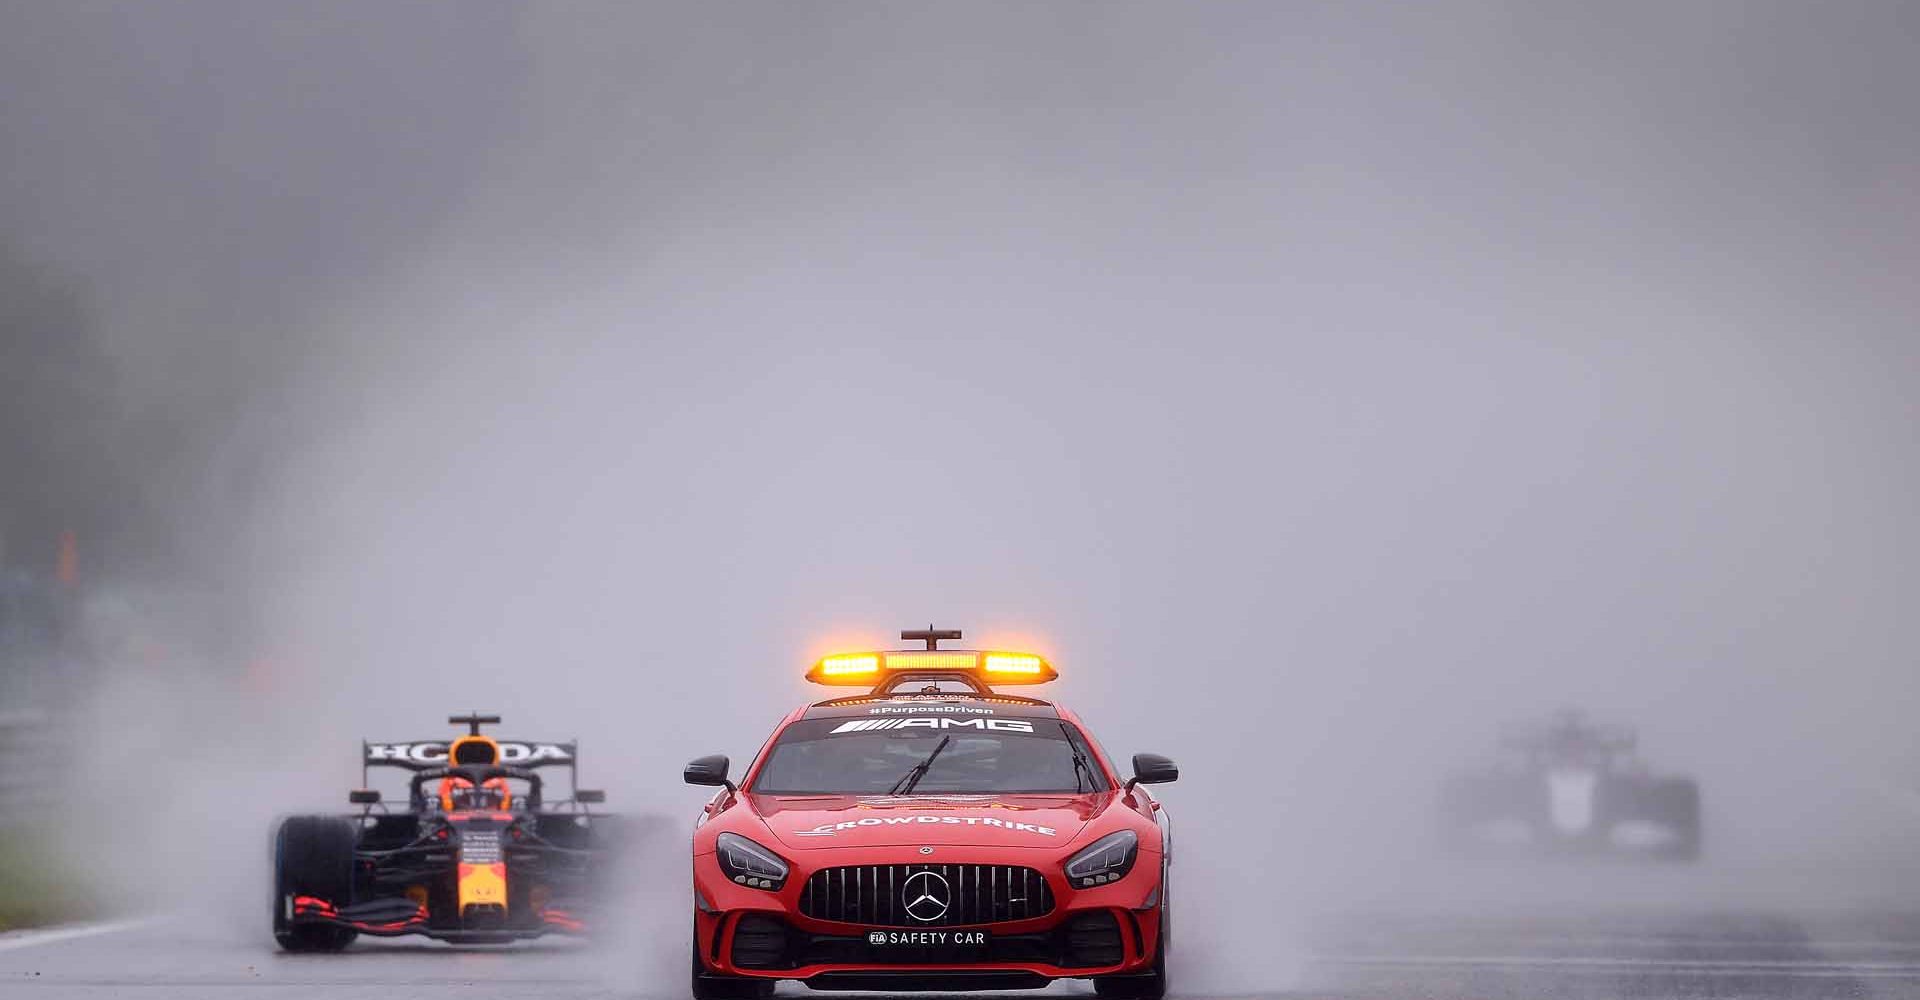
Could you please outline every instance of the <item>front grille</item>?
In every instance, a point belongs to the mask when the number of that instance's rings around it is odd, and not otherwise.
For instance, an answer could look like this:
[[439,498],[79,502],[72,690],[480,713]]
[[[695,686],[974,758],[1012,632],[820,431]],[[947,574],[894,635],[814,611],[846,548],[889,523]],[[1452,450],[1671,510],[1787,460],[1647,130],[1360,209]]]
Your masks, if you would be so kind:
[[[1037,870],[1020,866],[949,864],[902,864],[835,867],[815,872],[803,886],[799,911],[809,918],[877,926],[932,927],[987,924],[1031,919],[1048,915],[1055,905],[1047,879]],[[946,895],[944,910],[930,902],[910,907],[928,889],[944,886]],[[912,879],[921,872],[933,872],[939,879]],[[906,898],[910,888],[915,899]]]

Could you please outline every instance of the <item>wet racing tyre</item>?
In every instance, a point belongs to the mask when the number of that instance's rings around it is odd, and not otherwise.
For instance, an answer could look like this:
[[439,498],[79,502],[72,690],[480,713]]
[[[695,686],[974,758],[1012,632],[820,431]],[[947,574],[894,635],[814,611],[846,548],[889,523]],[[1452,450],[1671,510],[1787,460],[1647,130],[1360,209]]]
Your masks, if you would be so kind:
[[295,895],[307,895],[326,900],[339,908],[352,903],[354,852],[358,833],[351,820],[325,816],[294,816],[282,821],[274,840],[274,877],[273,926],[275,939],[283,949],[295,952],[330,952],[342,950],[357,937],[357,932],[347,927],[289,923],[288,900]]

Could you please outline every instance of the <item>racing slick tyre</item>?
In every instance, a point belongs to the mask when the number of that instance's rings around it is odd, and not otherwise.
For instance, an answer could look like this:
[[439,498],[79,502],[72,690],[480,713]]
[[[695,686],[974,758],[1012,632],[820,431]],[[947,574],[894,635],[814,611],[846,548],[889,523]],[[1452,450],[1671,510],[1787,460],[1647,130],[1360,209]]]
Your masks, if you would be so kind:
[[1162,1000],[1168,992],[1167,956],[1169,951],[1171,922],[1170,889],[1167,867],[1163,862],[1160,908],[1160,933],[1154,961],[1148,973],[1093,979],[1096,996],[1110,1000]]
[[690,949],[691,965],[691,978],[690,989],[693,1000],[762,1000],[773,996],[775,984],[772,980],[726,976],[707,971],[700,957],[696,941]]
[[288,920],[287,901],[291,895],[309,895],[343,907],[352,902],[354,852],[358,833],[350,820],[324,816],[293,816],[283,821],[274,840],[274,937],[283,949],[295,952],[332,952],[342,950],[359,935],[352,928],[314,924],[293,924]]

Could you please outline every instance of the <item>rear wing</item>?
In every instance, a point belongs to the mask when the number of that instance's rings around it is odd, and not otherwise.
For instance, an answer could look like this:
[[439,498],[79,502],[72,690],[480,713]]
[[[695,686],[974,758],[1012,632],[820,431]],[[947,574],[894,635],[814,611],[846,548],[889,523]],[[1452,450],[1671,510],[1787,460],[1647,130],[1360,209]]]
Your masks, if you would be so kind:
[[[418,771],[447,767],[451,740],[430,740],[424,741],[388,743],[363,741],[363,769],[378,766],[386,766]],[[538,742],[497,740],[501,765],[518,768],[563,767],[573,768],[577,767],[577,742]]]
[[1503,749],[1530,754],[1547,750],[1557,742],[1579,745],[1616,757],[1631,754],[1637,747],[1637,732],[1629,726],[1585,723],[1583,719],[1564,717],[1551,723],[1503,727],[1499,742]]
[[[369,771],[375,767],[391,767],[415,772],[440,771],[450,767],[449,753],[453,741],[441,740],[383,743],[362,740],[362,787],[369,786]],[[539,742],[508,740],[496,740],[501,766],[516,770],[561,767],[568,769],[568,793],[570,799],[578,797],[577,742]]]

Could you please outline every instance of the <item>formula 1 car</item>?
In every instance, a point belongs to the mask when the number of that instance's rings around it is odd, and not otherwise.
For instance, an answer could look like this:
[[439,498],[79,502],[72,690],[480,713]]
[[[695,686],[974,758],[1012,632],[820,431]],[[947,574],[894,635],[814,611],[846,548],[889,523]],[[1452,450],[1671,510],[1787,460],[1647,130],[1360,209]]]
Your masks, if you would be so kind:
[[807,676],[816,683],[867,687],[865,692],[801,707],[785,718],[736,785],[725,756],[700,757],[685,767],[687,783],[721,788],[703,809],[691,848],[694,890],[690,988],[696,1000],[770,996],[778,979],[827,990],[964,990],[1037,988],[1059,978],[1090,978],[1101,997],[1160,998],[1167,992],[1172,854],[1167,813],[1143,785],[1175,781],[1179,769],[1165,756],[1135,754],[1132,778],[1123,779],[1072,711],[1046,701],[997,693],[988,684],[1034,684],[1057,677],[1051,664],[1034,654],[940,649],[959,630],[902,631],[926,649],[839,654],[817,661]]
[[1444,839],[1454,848],[1473,853],[1568,855],[1610,855],[1691,861],[1698,857],[1701,844],[1700,793],[1694,779],[1654,775],[1630,756],[1637,739],[1629,729],[1590,725],[1580,712],[1564,711],[1546,725],[1510,732],[1501,739],[1506,759],[1490,768],[1454,776],[1444,786],[1439,809]]
[[[362,788],[349,793],[358,814],[291,816],[276,824],[272,845],[274,876],[273,933],[280,946],[290,951],[338,951],[363,933],[378,936],[419,935],[452,941],[497,942],[587,930],[587,917],[627,835],[621,817],[593,812],[605,793],[578,788],[575,743],[501,741],[480,733],[483,725],[499,724],[499,717],[473,714],[449,719],[470,729],[455,740],[363,744],[363,786],[373,766],[411,770],[405,808],[388,808],[377,790]],[[550,800],[541,770],[565,767],[569,786],[564,800]]]

